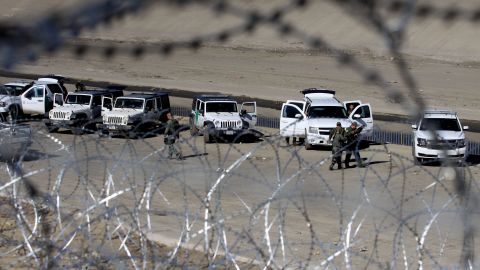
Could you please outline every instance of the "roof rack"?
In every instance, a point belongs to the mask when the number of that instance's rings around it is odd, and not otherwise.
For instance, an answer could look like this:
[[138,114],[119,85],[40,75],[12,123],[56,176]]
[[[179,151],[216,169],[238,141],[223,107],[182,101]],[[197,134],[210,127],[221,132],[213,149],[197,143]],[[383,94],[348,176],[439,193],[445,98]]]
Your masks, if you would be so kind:
[[424,114],[452,114],[457,115],[457,112],[451,111],[452,110],[442,109],[426,109],[425,111],[424,109]]
[[312,94],[328,94],[335,95],[335,92],[337,91],[330,89],[326,89],[312,88],[308,88],[300,91],[303,95]]

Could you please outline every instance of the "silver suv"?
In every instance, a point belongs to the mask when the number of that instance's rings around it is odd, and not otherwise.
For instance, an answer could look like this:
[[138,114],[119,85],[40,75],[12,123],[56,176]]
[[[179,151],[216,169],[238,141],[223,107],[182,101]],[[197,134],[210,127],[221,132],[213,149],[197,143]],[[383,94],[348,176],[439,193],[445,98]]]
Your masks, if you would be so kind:
[[445,110],[426,110],[417,124],[412,125],[413,133],[413,143],[412,152],[416,164],[421,164],[428,160],[437,160],[452,159],[458,161],[464,160],[467,150],[465,138],[465,130],[468,130],[468,126],[462,126],[456,112]]

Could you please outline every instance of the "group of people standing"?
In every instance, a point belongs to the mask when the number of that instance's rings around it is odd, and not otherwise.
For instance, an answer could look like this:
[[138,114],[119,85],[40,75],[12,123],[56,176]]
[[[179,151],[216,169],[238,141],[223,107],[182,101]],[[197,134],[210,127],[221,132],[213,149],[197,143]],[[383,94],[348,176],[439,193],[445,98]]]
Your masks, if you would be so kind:
[[329,169],[332,170],[334,169],[334,165],[337,164],[337,169],[342,169],[342,163],[341,159],[343,151],[346,150],[346,154],[344,163],[346,168],[350,168],[350,164],[349,164],[352,153],[354,154],[357,165],[357,167],[365,167],[365,166],[360,156],[358,146],[360,133],[364,127],[358,127],[357,122],[353,122],[348,128],[344,129],[339,121],[338,123],[337,121],[336,128],[332,129],[329,136],[329,139],[332,143],[332,161]]

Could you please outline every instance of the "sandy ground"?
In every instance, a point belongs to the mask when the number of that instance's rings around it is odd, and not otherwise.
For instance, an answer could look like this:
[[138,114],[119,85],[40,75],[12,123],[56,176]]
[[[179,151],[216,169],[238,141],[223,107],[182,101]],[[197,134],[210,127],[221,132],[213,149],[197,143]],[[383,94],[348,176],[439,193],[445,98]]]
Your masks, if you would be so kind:
[[[269,254],[269,241],[273,247],[280,248],[280,228],[282,228],[285,257],[279,253],[273,254],[275,264],[281,265],[290,261],[318,266],[326,263],[345,269],[345,256],[349,256],[353,266],[385,269],[385,264],[393,262],[414,265],[421,259],[425,267],[452,266],[458,262],[461,248],[462,227],[456,188],[450,169],[436,165],[419,167],[412,164],[409,147],[378,145],[362,151],[368,165],[365,169],[328,170],[330,150],[307,151],[302,147],[284,146],[283,141],[268,136],[264,142],[236,144],[216,144],[204,145],[202,138],[192,138],[187,132],[183,133],[181,147],[186,161],[166,160],[162,136],[138,140],[127,140],[120,138],[100,138],[95,135],[74,136],[67,132],[47,135],[41,125],[32,124],[37,127],[32,147],[22,166],[29,179],[41,193],[48,193],[55,197],[58,189],[59,197],[53,204],[60,204],[64,213],[75,213],[96,206],[89,213],[91,219],[105,215],[105,211],[117,207],[122,223],[127,226],[141,225],[151,238],[173,246],[183,237],[187,247],[196,247],[201,250],[204,245],[204,226],[205,200],[212,189],[210,220],[209,235],[214,246],[220,238],[228,244],[230,251],[240,256],[254,258],[263,263],[261,254]],[[461,173],[466,173],[468,181],[477,181],[480,169],[476,166],[459,168]],[[419,235],[424,235],[422,249],[429,257],[418,257]],[[94,203],[103,200],[108,194],[112,195],[106,207]],[[405,263],[402,256],[392,251],[403,249],[405,254]],[[343,245],[351,245],[346,253],[341,251]],[[435,230],[427,229],[434,220]],[[131,217],[129,210],[138,209]]]

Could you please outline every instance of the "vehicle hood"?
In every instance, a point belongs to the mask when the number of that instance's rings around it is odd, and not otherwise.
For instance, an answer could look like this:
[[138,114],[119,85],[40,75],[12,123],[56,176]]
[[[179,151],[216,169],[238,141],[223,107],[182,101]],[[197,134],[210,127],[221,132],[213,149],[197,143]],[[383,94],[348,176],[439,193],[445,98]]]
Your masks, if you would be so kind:
[[70,112],[75,113],[82,112],[90,110],[90,106],[89,105],[71,104],[66,104],[66,105],[53,108],[52,111],[59,112]]
[[113,116],[120,117],[124,117],[126,116],[131,117],[138,116],[143,114],[143,111],[141,110],[129,109],[122,109],[120,110],[114,110],[105,112],[104,116],[110,117]]
[[240,115],[237,113],[228,113],[222,112],[220,113],[212,112],[206,114],[206,118],[209,120],[216,121],[237,121],[241,120]]
[[339,122],[341,123],[343,128],[346,128],[350,126],[352,122],[350,119],[346,118],[312,118],[308,119],[308,127],[315,127],[322,128],[331,129],[336,127],[336,123]]
[[[450,140],[465,139],[465,135],[463,131],[452,131],[438,130],[435,132],[439,140]],[[434,139],[434,135],[429,131],[425,130],[425,131],[420,130],[416,130],[417,138],[423,138],[428,140],[432,140]]]

